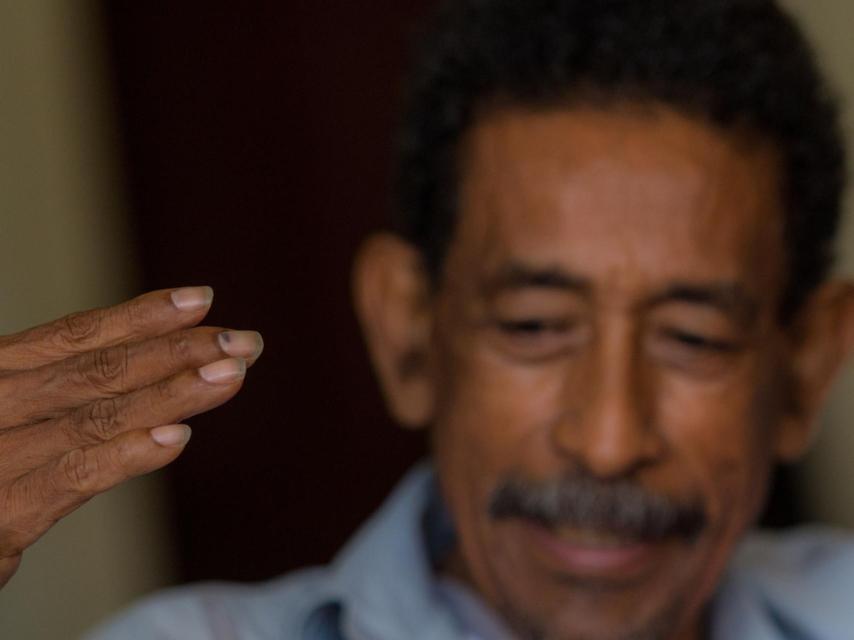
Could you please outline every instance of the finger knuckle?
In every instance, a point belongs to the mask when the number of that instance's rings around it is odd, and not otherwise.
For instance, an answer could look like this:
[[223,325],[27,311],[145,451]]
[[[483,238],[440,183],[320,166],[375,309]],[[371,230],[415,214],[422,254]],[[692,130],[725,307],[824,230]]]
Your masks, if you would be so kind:
[[90,493],[100,472],[101,464],[96,456],[88,455],[84,449],[74,449],[63,456],[60,463],[60,475],[67,489],[75,493],[82,494]]
[[107,349],[103,349],[95,351],[85,357],[81,357],[77,362],[78,373],[87,385],[101,392],[109,393],[121,390],[127,375],[129,355],[127,344]]
[[173,362],[182,363],[189,361],[192,351],[192,342],[187,332],[180,332],[170,336],[167,341],[169,352]]
[[58,321],[55,334],[55,339],[61,346],[68,347],[76,347],[90,340],[99,333],[101,324],[101,312],[78,312],[65,317]]
[[153,402],[160,403],[165,403],[177,399],[179,392],[173,380],[171,379],[165,379],[156,383],[156,391]]
[[101,350],[97,352],[95,371],[97,376],[101,379],[109,381],[122,380],[126,377],[128,365],[129,354],[127,345],[123,344],[113,348]]
[[93,403],[86,408],[82,415],[86,417],[80,421],[82,428],[82,435],[88,436],[90,440],[101,441],[110,440],[122,426],[121,413],[119,402],[113,398],[108,398]]

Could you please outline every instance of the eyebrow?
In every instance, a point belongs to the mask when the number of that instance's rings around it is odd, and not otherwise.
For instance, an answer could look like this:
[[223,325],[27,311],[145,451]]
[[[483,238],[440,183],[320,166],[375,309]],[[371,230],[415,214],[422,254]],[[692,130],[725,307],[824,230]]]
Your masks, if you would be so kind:
[[497,273],[487,279],[484,288],[488,295],[495,295],[507,291],[536,288],[578,293],[584,295],[590,295],[592,288],[590,281],[582,277],[570,274],[559,268],[551,267],[539,267],[518,262],[512,262],[499,269]]
[[[758,312],[758,302],[739,283],[726,281],[716,282],[701,282],[677,281],[668,285],[660,292],[643,301],[641,307],[655,307],[670,303],[681,303],[711,307],[746,324],[753,322]],[[488,296],[495,296],[504,292],[525,289],[542,289],[573,293],[588,297],[592,296],[593,286],[590,280],[581,276],[567,272],[559,267],[531,265],[515,261],[507,264],[486,280],[484,290]]]
[[669,303],[684,303],[698,305],[709,306],[737,319],[746,324],[752,323],[758,313],[758,302],[740,284],[729,282],[713,282],[703,283],[677,282],[668,286],[665,290],[649,299],[644,306],[651,307],[658,306]]

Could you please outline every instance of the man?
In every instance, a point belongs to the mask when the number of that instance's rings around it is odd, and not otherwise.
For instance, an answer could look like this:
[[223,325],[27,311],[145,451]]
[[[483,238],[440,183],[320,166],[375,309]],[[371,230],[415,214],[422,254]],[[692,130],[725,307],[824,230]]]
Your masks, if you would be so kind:
[[854,286],[827,278],[845,178],[837,115],[800,33],[771,0],[456,0],[440,13],[418,57],[401,145],[398,228],[367,242],[354,268],[355,298],[372,358],[392,414],[406,427],[431,429],[433,465],[417,468],[330,566],[302,572],[261,587],[202,586],[158,596],[101,630],[97,638],[274,638],[376,640],[431,638],[653,639],[850,637],[854,548],[842,535],[816,531],[744,537],[761,508],[772,464],[799,457],[808,447],[826,392],[854,343]]

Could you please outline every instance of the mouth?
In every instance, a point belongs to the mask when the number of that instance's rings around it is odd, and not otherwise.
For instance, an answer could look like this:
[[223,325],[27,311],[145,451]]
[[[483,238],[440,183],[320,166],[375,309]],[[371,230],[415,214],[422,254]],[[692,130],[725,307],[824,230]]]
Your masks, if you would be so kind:
[[653,570],[668,541],[661,539],[641,539],[606,531],[568,526],[548,527],[532,522],[522,522],[523,535],[531,542],[531,550],[543,560],[547,566],[568,577],[594,579],[620,583],[633,581]]
[[605,549],[614,548],[623,548],[633,546],[640,543],[637,540],[630,537],[592,529],[581,528],[570,526],[561,526],[550,530],[553,536],[568,544],[584,547]]
[[510,477],[499,483],[491,497],[488,510],[491,519],[511,536],[518,552],[560,581],[609,588],[624,588],[646,584],[652,576],[669,567],[690,547],[697,543],[707,523],[705,510],[700,500],[679,499],[649,489],[630,479],[606,481],[584,473],[576,472],[538,483]]

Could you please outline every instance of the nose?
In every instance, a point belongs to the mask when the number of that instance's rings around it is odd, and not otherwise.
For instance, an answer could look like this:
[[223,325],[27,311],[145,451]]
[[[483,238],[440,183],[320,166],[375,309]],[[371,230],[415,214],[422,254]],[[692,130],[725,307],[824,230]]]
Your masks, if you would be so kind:
[[640,468],[654,464],[662,455],[665,449],[664,442],[655,422],[654,380],[645,374],[642,356],[628,327],[616,327],[606,335],[602,335],[596,339],[588,354],[582,356],[583,363],[576,375],[569,376],[564,395],[567,409],[553,427],[553,441],[560,455],[569,458],[596,476],[604,479],[628,476]]

